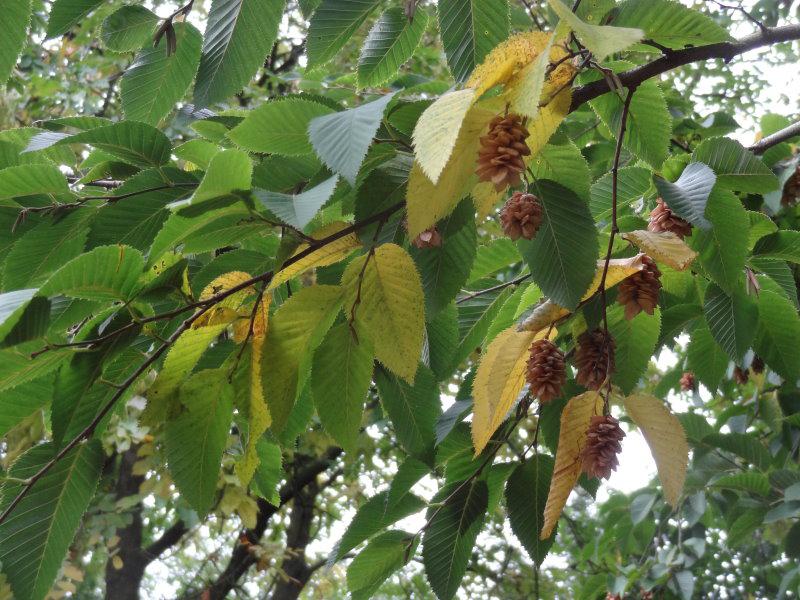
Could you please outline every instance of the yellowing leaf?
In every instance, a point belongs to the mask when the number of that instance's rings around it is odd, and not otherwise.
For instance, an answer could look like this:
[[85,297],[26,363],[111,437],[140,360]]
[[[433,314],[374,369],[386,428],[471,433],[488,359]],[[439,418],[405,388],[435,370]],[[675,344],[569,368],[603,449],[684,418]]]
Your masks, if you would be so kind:
[[481,65],[477,66],[466,84],[467,88],[475,88],[477,98],[496,85],[507,82],[521,69],[528,65],[541,53],[548,43],[551,34],[540,32],[527,32],[514,35],[495,47],[486,57]]
[[473,189],[471,194],[478,214],[478,219],[483,219],[487,217],[498,202],[505,194],[505,191],[497,191],[491,181],[479,182]]
[[[224,299],[212,307],[192,324],[192,329],[214,325],[231,323],[244,314],[240,311],[244,302],[255,290],[251,285]],[[219,276],[205,287],[200,296],[200,300],[206,300],[218,294],[231,289],[251,279],[251,275],[245,272],[233,271]]]
[[[310,269],[331,265],[344,259],[355,249],[361,245],[358,236],[353,232],[345,236],[327,244],[312,252],[287,267],[280,269],[274,276],[270,282],[267,289],[272,290],[278,287],[285,282]],[[336,221],[321,228],[311,235],[314,239],[323,239],[349,227],[348,223]],[[302,243],[295,252],[294,256],[306,251],[310,248],[310,243]]]
[[200,300],[206,300],[215,295],[228,290],[251,279],[251,275],[245,272],[237,271],[232,271],[221,275],[217,277],[203,289],[200,296]]
[[634,244],[643,252],[658,262],[661,262],[677,270],[684,270],[693,262],[697,255],[680,237],[670,231],[654,232],[646,230],[637,230],[622,234],[623,238]]
[[538,154],[558,128],[569,112],[571,101],[571,88],[567,87],[555,95],[546,105],[541,107],[536,117],[528,122],[526,126],[530,134],[526,141],[531,151],[531,155],[525,158],[527,164]]
[[243,457],[236,465],[236,472],[243,487],[248,485],[259,463],[257,449],[257,442],[270,425],[272,420],[264,395],[261,372],[261,365],[263,350],[267,332],[269,312],[270,294],[264,294],[253,319],[253,331],[251,339],[250,368],[250,401],[248,411],[248,438]]
[[409,234],[412,239],[450,213],[458,203],[472,188],[477,180],[475,173],[479,144],[479,138],[496,112],[486,108],[481,102],[471,108],[464,120],[455,146],[443,171],[435,185],[426,175],[416,160],[410,172],[406,196],[408,228]]
[[525,383],[526,364],[528,359],[530,346],[533,341],[544,337],[546,332],[516,331],[513,326],[498,334],[492,341],[482,356],[477,370],[473,386],[474,408],[472,426],[472,437],[476,456],[482,452],[491,437],[503,421],[517,398]]
[[[540,98],[545,87],[545,77],[550,61],[556,62],[566,54],[562,47],[552,47],[557,34],[551,34],[546,44],[536,58],[512,76],[506,85],[503,96],[507,99],[510,111],[530,118],[535,118],[539,111]],[[561,86],[564,71],[569,70],[569,63],[565,62],[558,66],[550,76],[551,83],[547,86],[553,94],[558,90],[552,86]]]
[[[569,315],[570,311],[551,301],[547,300],[534,309],[532,313],[517,327],[517,331],[538,331]],[[626,278],[642,269],[642,254],[634,257],[610,260],[605,285],[606,289],[613,287]],[[598,291],[605,263],[605,260],[598,260],[595,276],[587,291],[582,297],[581,302],[586,301]]]
[[447,93],[439,98],[424,111],[417,122],[413,134],[416,161],[432,183],[436,184],[456,144],[462,124],[467,113],[477,97],[475,90],[467,88]]
[[[422,350],[424,334],[424,297],[420,276],[412,259],[404,249],[394,244],[383,244],[377,248],[371,258],[366,255],[357,258],[349,264],[342,277],[342,285],[345,291],[345,315],[350,319],[353,314],[360,328],[372,341],[376,358],[390,370],[413,385]],[[364,267],[365,259],[369,263]]]
[[620,51],[641,40],[645,34],[641,29],[620,27],[591,25],[584,22],[580,19],[560,0],[547,0],[551,7],[558,16],[566,22],[586,48],[591,51],[596,61],[601,62],[608,56]]
[[587,391],[569,400],[561,415],[559,439],[555,459],[555,463],[544,513],[544,522],[539,539],[547,539],[552,533],[569,496],[581,472],[581,454],[586,442],[586,435],[592,416],[602,414],[603,400],[600,394],[595,391]]
[[673,507],[677,507],[686,476],[689,449],[683,428],[677,417],[671,413],[661,400],[648,394],[632,394],[623,400],[627,413],[642,432],[654,457],[666,499]]

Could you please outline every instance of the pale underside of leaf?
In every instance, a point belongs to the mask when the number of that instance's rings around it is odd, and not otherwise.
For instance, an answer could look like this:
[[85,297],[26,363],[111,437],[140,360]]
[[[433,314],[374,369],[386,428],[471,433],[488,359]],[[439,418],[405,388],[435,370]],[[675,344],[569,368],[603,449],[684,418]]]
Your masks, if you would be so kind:
[[658,262],[661,262],[679,271],[685,270],[697,257],[697,253],[688,246],[680,237],[670,231],[654,232],[647,230],[637,230],[621,234],[623,238],[634,244],[643,252]]

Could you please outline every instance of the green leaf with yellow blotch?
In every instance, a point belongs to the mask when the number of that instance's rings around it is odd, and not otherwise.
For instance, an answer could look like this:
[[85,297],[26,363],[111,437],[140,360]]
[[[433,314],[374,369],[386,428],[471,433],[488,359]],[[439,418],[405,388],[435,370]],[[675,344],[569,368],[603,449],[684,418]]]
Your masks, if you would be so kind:
[[345,297],[344,309],[346,315],[357,323],[359,331],[372,340],[376,358],[390,370],[412,384],[421,357],[424,334],[424,297],[420,276],[412,259],[404,249],[394,244],[382,244],[371,254],[360,256],[349,264],[342,278]]
[[636,28],[591,25],[581,20],[560,0],[548,0],[549,5],[558,16],[565,21],[574,32],[577,37],[592,53],[597,61],[601,62],[608,56],[624,50],[644,37],[644,31]]

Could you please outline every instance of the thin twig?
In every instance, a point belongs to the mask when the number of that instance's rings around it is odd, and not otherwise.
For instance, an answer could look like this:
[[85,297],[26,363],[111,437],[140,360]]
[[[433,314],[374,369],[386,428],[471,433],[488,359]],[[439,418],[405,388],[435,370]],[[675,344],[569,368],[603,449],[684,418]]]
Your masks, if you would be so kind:
[[741,12],[745,18],[755,24],[762,32],[767,30],[767,28],[762,22],[757,19],[740,4],[737,6],[733,6],[725,4],[717,0],[709,0],[721,8],[728,10],[731,10]]
[[479,296],[509,287],[509,286],[516,285],[529,278],[532,274],[528,273],[517,277],[509,281],[501,283],[497,285],[470,293],[456,300],[456,304],[459,304]]

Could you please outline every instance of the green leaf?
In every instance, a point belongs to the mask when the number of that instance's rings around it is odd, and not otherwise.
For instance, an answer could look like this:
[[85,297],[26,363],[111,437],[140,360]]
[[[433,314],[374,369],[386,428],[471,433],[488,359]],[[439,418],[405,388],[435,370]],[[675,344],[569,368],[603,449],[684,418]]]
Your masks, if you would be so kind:
[[758,355],[775,371],[785,379],[793,381],[800,377],[800,355],[797,351],[797,341],[800,337],[800,319],[793,304],[783,295],[767,289],[763,289],[759,292],[758,301],[758,311],[759,319],[754,348]]
[[549,180],[538,180],[531,185],[531,191],[537,195],[542,205],[543,221],[534,239],[530,241],[522,239],[516,244],[531,271],[533,278],[544,294],[558,304],[569,309],[575,308],[593,280],[595,273],[598,248],[597,232],[586,202],[582,200],[571,190]]
[[206,201],[231,195],[238,191],[246,191],[250,189],[252,174],[252,162],[245,152],[236,149],[222,150],[212,158],[203,178],[191,199],[191,204],[196,205]]
[[49,403],[53,395],[53,377],[41,377],[35,380],[2,391],[3,400],[0,404],[0,437],[4,436],[19,423]]
[[[718,285],[729,293],[741,286],[747,250],[749,221],[746,211],[737,197],[733,193],[717,188],[709,196],[705,212],[712,226],[709,230],[698,230],[692,238],[691,247],[699,253],[699,260],[704,269]],[[664,197],[665,201],[672,207],[670,200]]]
[[269,331],[263,352],[262,367],[262,383],[266,401],[273,419],[272,429],[278,433],[285,427],[292,408],[308,377],[314,352],[331,326],[342,305],[342,292],[337,286],[315,285],[303,288],[281,305],[270,318]]
[[181,386],[180,395],[183,412],[166,423],[164,440],[167,461],[170,471],[181,494],[202,518],[210,510],[213,504],[222,457],[230,429],[233,411],[233,388],[228,384],[227,373],[223,370],[204,370],[193,375]]
[[555,540],[555,536],[551,536],[545,540],[538,539],[543,523],[543,516],[554,464],[553,458],[547,455],[536,455],[517,466],[508,480],[505,490],[505,497],[510,525],[514,533],[523,545],[531,558],[537,564],[541,564]]
[[476,253],[477,234],[472,201],[469,197],[461,202],[454,212],[437,223],[437,229],[442,239],[441,245],[437,247],[420,248],[412,247],[410,252],[419,269],[425,294],[426,317],[429,321],[448,305],[466,282]]
[[103,4],[103,0],[55,0],[50,10],[46,34],[46,39],[50,39],[65,34],[84,17],[100,5]]
[[703,442],[732,453],[740,457],[750,464],[764,471],[768,468],[771,462],[772,458],[769,452],[757,439],[750,435],[742,433],[728,433],[726,434],[713,432],[707,435],[703,438]]
[[[618,171],[617,192],[617,202],[618,208],[628,206],[637,201],[648,192],[651,186],[651,170],[641,167],[623,167]],[[590,209],[595,219],[609,221],[612,212],[613,182],[613,177],[612,173],[607,173],[597,180],[591,187]]]
[[322,4],[316,10],[311,18],[308,30],[307,49],[309,67],[317,67],[332,59],[336,54],[352,37],[377,6],[381,4],[380,0],[323,0]]
[[648,365],[657,343],[660,330],[660,312],[657,308],[652,316],[642,312],[629,321],[625,318],[623,306],[616,304],[608,310],[608,324],[609,330],[616,344],[615,357],[616,370],[613,375],[612,379],[627,395],[635,388]]
[[339,175],[334,176],[298,194],[285,194],[260,190],[255,190],[254,194],[267,209],[286,223],[302,230],[314,217],[325,204],[333,196]]
[[426,330],[428,341],[428,364],[439,382],[447,379],[454,373],[450,366],[459,343],[458,332],[458,312],[454,302],[450,302],[433,318],[426,323]]
[[3,277],[3,284],[6,289],[18,289],[40,285],[45,281],[51,273],[76,256],[80,254],[83,249],[88,230],[87,224],[94,212],[90,209],[81,209],[73,211],[55,222],[48,220],[43,221],[34,227],[19,239],[7,255]]
[[473,70],[493,48],[509,36],[509,9],[507,0],[441,0],[438,4],[439,29],[448,64],[457,82],[466,81]]
[[432,373],[427,367],[419,366],[413,386],[381,368],[375,370],[375,378],[383,408],[391,419],[398,441],[408,453],[424,461],[432,459],[435,440],[435,423],[441,412],[438,386]]
[[422,546],[423,562],[427,579],[439,600],[448,600],[455,595],[465,574],[475,541],[483,523],[488,504],[488,488],[486,482],[478,479],[472,479],[465,482],[456,482],[440,490],[433,500],[441,502],[447,499],[443,506],[430,508],[428,514],[430,522],[423,535]]
[[791,300],[795,307],[800,308],[800,299],[798,301],[797,288],[791,267],[785,261],[769,259],[763,259],[756,257],[751,257],[748,262],[753,269],[767,276],[772,281],[776,283],[784,294]]
[[466,300],[458,304],[459,344],[450,364],[450,369],[454,370],[473,352],[482,344],[493,321],[513,291],[509,287],[494,293],[489,293]]
[[712,138],[704,141],[695,149],[692,158],[709,166],[716,173],[718,184],[733,191],[748,192],[761,194],[778,188],[779,184],[778,179],[762,161],[738,142],[729,138]]
[[714,486],[732,489],[742,491],[747,491],[758,495],[765,496],[769,494],[771,487],[768,479],[764,474],[752,471],[738,473],[721,477],[713,482]]
[[239,146],[250,151],[264,153],[273,153],[290,156],[297,156],[312,153],[313,149],[307,134],[308,126],[314,118],[335,112],[332,108],[300,96],[267,102],[249,112],[246,118],[228,133],[228,137]]
[[522,259],[518,250],[514,243],[509,239],[504,237],[495,239],[484,245],[478,246],[476,256],[467,282],[475,282],[499,271],[504,270],[521,261]]
[[0,351],[0,391],[4,391],[38,379],[50,373],[60,365],[72,352],[68,349],[51,350],[33,359],[30,357],[31,353],[42,349],[42,343],[38,341],[31,341]]
[[583,200],[589,200],[590,194],[591,173],[587,162],[576,145],[570,141],[565,144],[546,144],[533,159],[528,167],[534,179],[547,179],[552,180],[572,190]]
[[[171,150],[171,145],[165,134],[148,124],[135,121],[123,121],[110,125],[96,128],[58,139],[52,145],[60,145],[78,143],[88,144],[106,152],[125,162],[144,168],[155,167],[165,164],[169,161]],[[31,145],[25,151],[30,151]]]
[[711,169],[705,164],[695,162],[686,166],[679,179],[673,183],[659,177],[655,177],[654,181],[659,194],[674,212],[697,227],[703,229],[709,229],[712,225],[706,218],[706,209],[709,198],[716,181],[716,177]]
[[733,523],[728,531],[728,543],[731,547],[735,547],[746,542],[759,527],[763,526],[766,509],[758,507],[745,510]]
[[0,342],[2,342],[11,331],[19,322],[38,290],[35,287],[30,289],[18,290],[0,294]]
[[413,19],[410,23],[401,7],[393,7],[384,11],[370,31],[362,47],[358,63],[358,86],[362,88],[379,86],[392,78],[406,61],[410,59],[419,43],[426,28],[428,20],[427,13],[419,8],[415,11]]
[[[124,5],[106,18],[103,22],[101,36],[106,47],[110,50],[121,53],[137,51],[150,41],[159,18],[151,11],[139,5]],[[180,43],[177,48],[180,50]]]
[[413,536],[403,531],[392,530],[384,533],[374,538],[353,560],[347,568],[347,583],[353,600],[366,600],[372,597],[386,579],[406,563],[406,557],[413,554],[413,547],[408,551],[414,540]]
[[687,349],[687,359],[688,367],[711,392],[715,392],[726,373],[729,363],[729,359],[726,353],[717,343],[706,326],[693,329]]
[[284,475],[282,464],[282,453],[279,445],[270,441],[263,436],[258,439],[256,448],[259,461],[252,482],[253,486],[258,494],[274,506],[279,506],[280,499],[277,487]]
[[800,231],[784,230],[768,234],[757,241],[753,249],[753,255],[759,257],[783,260],[800,264]]
[[728,296],[721,288],[711,283],[706,290],[704,305],[705,318],[711,334],[732,360],[741,364],[746,353],[753,341],[756,334],[756,328],[759,318],[758,308],[754,300],[748,296],[744,290],[740,288],[734,289],[733,294]]
[[30,23],[32,10],[32,0],[0,0],[0,11],[3,15],[3,36],[0,40],[0,86],[4,85],[13,71],[19,55],[25,46],[27,39],[27,31]]
[[333,327],[314,353],[310,383],[315,405],[323,426],[331,435],[338,444],[348,451],[355,450],[362,419],[364,405],[372,378],[373,354],[371,345],[367,339],[357,338],[346,322]]
[[[126,180],[124,184],[113,191],[113,195],[124,198],[102,208],[91,222],[88,243],[90,248],[102,245],[121,244],[129,245],[141,251],[147,251],[151,244],[170,214],[167,205],[189,195],[198,184],[194,174],[170,167],[165,167],[160,169],[150,169],[140,172]],[[165,175],[169,181],[164,181]]]
[[346,554],[361,543],[383,529],[402,519],[418,512],[426,506],[425,502],[413,494],[407,493],[400,496],[393,502],[389,502],[389,491],[384,491],[371,498],[359,508],[340,540],[333,554],[338,561]]
[[50,277],[40,290],[40,295],[51,296],[62,294],[68,296],[92,300],[130,300],[139,288],[138,280],[144,268],[144,258],[139,251],[130,247],[120,245],[99,247],[70,261]]
[[351,109],[314,118],[309,124],[308,133],[311,143],[322,162],[335,172],[339,173],[353,186],[364,158],[381,123],[385,109],[394,94],[390,92],[376,100]]
[[641,28],[645,33],[645,37],[669,48],[678,49],[688,46],[701,46],[730,40],[729,34],[713,19],[697,10],[690,9],[673,0],[627,0],[620,5],[612,19],[611,23],[616,26],[635,27]]
[[0,200],[9,199],[40,194],[56,195],[69,194],[67,182],[64,176],[56,166],[51,164],[30,164],[26,165],[14,166],[0,170]]
[[274,43],[285,6],[284,0],[213,0],[208,16],[203,49],[194,96],[195,105],[200,108],[223,100],[241,90],[262,65]]
[[176,23],[174,27],[177,41],[176,51],[168,56],[166,49],[166,40],[154,47],[148,45],[139,52],[135,60],[122,77],[120,87],[123,110],[127,119],[139,121],[156,126],[173,108],[176,103],[183,98],[193,80],[199,64],[202,37],[195,27],[187,23]]
[[[96,441],[83,442],[70,451],[33,485],[31,491],[0,526],[0,562],[16,597],[25,600],[42,600],[50,590],[97,485],[105,456],[100,443]],[[8,474],[14,478],[26,479],[34,475],[54,457],[55,449],[50,442],[33,447],[15,462]],[[7,482],[2,488],[0,508],[5,509],[22,489],[22,484]]]

